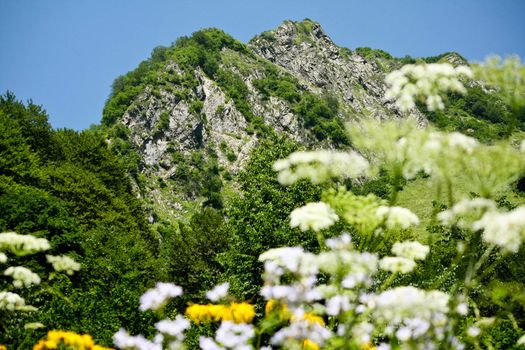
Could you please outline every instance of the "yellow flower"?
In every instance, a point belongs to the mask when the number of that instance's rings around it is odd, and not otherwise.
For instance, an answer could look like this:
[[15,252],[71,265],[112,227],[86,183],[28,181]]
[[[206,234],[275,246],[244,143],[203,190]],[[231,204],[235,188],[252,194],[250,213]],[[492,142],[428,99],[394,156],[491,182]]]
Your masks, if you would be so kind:
[[303,349],[308,350],[319,350],[320,348],[318,344],[309,339],[305,339],[303,343]]
[[[301,320],[304,320],[309,322],[310,323],[316,323],[322,326],[325,326],[325,323],[322,317],[316,315],[312,313],[306,313],[302,316]],[[294,319],[294,317],[292,317],[292,322]]]
[[255,311],[253,305],[244,302],[242,303],[232,303],[230,306],[218,304],[209,304],[205,305],[195,304],[190,305],[186,310],[186,316],[195,323],[216,321],[214,322],[223,321],[232,321],[236,323],[251,323],[255,315]]
[[377,349],[372,343],[368,342],[369,343],[362,344],[361,347],[362,350],[375,350]]
[[38,350],[57,349],[59,344],[62,343],[67,346],[71,347],[76,350],[112,350],[112,349],[103,347],[95,344],[91,336],[88,334],[81,335],[73,332],[56,330],[48,331],[47,339],[41,339],[38,343],[34,345],[33,350]]
[[279,317],[281,321],[289,320],[292,316],[288,309],[287,305],[279,302],[274,299],[270,299],[267,303],[265,307],[265,312],[267,316],[271,314],[273,312],[278,312]]
[[0,344],[0,350],[7,350],[7,347],[4,345]]
[[244,302],[242,303],[232,303],[230,306],[230,310],[233,317],[233,321],[237,323],[251,323],[255,315],[255,310],[253,305]]

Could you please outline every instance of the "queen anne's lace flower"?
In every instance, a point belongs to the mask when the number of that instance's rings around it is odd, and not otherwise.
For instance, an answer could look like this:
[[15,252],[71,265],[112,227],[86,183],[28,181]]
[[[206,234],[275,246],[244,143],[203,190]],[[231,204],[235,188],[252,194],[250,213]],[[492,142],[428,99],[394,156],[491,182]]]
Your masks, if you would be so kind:
[[384,221],[385,225],[388,229],[407,229],[411,226],[415,226],[419,224],[419,218],[412,212],[408,209],[400,207],[395,207],[381,206],[376,210],[376,214],[379,219]]
[[227,321],[223,321],[220,326],[216,333],[215,340],[226,348],[229,349],[251,349],[251,346],[248,346],[248,342],[255,336],[255,332],[252,325],[244,324],[238,324],[233,322]]
[[309,203],[302,207],[293,210],[290,216],[290,227],[299,227],[302,231],[306,231],[310,229],[316,232],[329,227],[339,220],[339,218],[335,212],[330,206],[323,202],[319,202],[315,203]]
[[367,309],[379,324],[385,324],[384,333],[389,336],[397,338],[400,342],[409,342],[420,341],[425,342],[430,339],[432,333],[438,336],[443,334],[446,323],[446,316],[449,310],[449,295],[439,291],[427,291],[408,286],[403,286],[388,290],[376,295],[369,295],[362,298]]
[[6,232],[4,233],[0,233],[0,249],[8,250],[15,254],[20,256],[25,255],[33,254],[41,251],[48,250],[50,246],[49,242],[43,238],[38,238],[31,235],[21,235],[14,232]]
[[346,152],[339,152],[324,150],[319,151],[303,152],[292,153],[288,158],[279,160],[274,163],[273,169],[278,172],[278,181],[284,185],[290,185],[302,179],[307,179],[313,183],[321,183],[335,177],[352,178],[360,177],[367,174],[369,168],[369,164],[367,160],[354,151]]
[[151,310],[156,310],[163,306],[170,298],[177,297],[182,295],[182,288],[171,283],[166,283],[158,282],[155,288],[149,290],[141,296],[140,301],[140,311]]
[[114,343],[118,348],[126,350],[162,350],[162,345],[157,343],[151,342],[141,335],[136,336],[132,336],[123,329],[121,329],[116,333],[114,334],[113,339]]
[[427,109],[431,111],[445,108],[441,94],[450,91],[462,93],[466,93],[466,89],[460,81],[460,77],[472,77],[472,72],[469,67],[461,66],[455,68],[451,65],[447,63],[433,63],[435,64],[413,65],[405,65],[399,70],[394,71],[386,76],[385,82],[390,86],[385,95],[386,99],[395,99],[397,107],[404,111],[415,107],[415,101],[418,99],[426,100]]
[[38,275],[27,268],[20,266],[12,266],[5,269],[4,275],[13,277],[13,284],[16,288],[29,287],[40,284],[41,280]]
[[381,269],[387,271],[395,273],[409,273],[415,268],[416,264],[414,260],[401,257],[385,257],[380,260],[379,265]]
[[175,320],[171,320],[165,319],[160,321],[155,324],[155,328],[161,333],[167,336],[174,337],[180,341],[184,340],[184,331],[190,327],[190,321],[181,315],[177,315]]
[[429,252],[430,250],[429,246],[420,243],[416,241],[407,241],[403,242],[395,242],[392,248],[392,253],[399,257],[403,257],[408,259],[417,260],[424,260]]
[[482,237],[485,242],[497,245],[507,252],[517,253],[520,247],[522,242],[525,238],[525,206],[521,206],[509,212],[501,213],[494,211],[486,212],[480,220],[474,222],[472,226],[474,230],[483,230],[483,233]]
[[80,271],[81,265],[73,259],[67,256],[58,256],[46,255],[46,258],[49,263],[51,263],[55,271],[59,272],[64,271],[69,275],[73,275],[75,271]]
[[206,298],[214,302],[216,302],[224,298],[228,295],[228,291],[230,284],[227,282],[216,286],[211,290],[206,293]]
[[489,199],[481,198],[475,198],[471,200],[464,199],[455,204],[452,208],[442,212],[437,215],[438,220],[444,225],[451,226],[449,225],[455,224],[459,227],[466,229],[472,229],[473,222],[479,220],[484,213],[488,211],[495,211],[497,207],[495,202]]
[[0,291],[0,310],[6,310],[11,311],[18,310],[25,307],[25,301],[19,294],[4,291]]

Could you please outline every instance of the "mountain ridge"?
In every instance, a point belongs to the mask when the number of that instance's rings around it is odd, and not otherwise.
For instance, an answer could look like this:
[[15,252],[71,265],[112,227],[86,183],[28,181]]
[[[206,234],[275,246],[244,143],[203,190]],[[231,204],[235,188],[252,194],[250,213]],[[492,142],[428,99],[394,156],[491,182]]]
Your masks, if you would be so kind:
[[[196,32],[190,37],[179,38],[171,47],[154,49],[150,60],[141,63],[137,69],[115,80],[112,93],[104,109],[103,124],[110,129],[109,137],[124,157],[133,154],[130,168],[137,191],[141,196],[148,198],[153,207],[152,212],[162,212],[161,218],[181,218],[189,202],[206,202],[200,180],[192,181],[198,174],[186,175],[195,164],[195,156],[210,167],[215,184],[211,193],[220,193],[218,182],[228,181],[239,172],[261,138],[284,135],[307,148],[324,148],[347,147],[350,143],[345,131],[345,123],[362,118],[386,119],[413,116],[425,125],[427,119],[416,109],[404,114],[383,97],[386,87],[383,80],[386,72],[401,66],[402,62],[384,54],[374,57],[378,50],[354,51],[335,45],[318,22],[307,19],[299,22],[285,21],[276,28],[256,36],[244,44],[218,29],[204,29]],[[191,191],[185,188],[188,183],[193,183]]]

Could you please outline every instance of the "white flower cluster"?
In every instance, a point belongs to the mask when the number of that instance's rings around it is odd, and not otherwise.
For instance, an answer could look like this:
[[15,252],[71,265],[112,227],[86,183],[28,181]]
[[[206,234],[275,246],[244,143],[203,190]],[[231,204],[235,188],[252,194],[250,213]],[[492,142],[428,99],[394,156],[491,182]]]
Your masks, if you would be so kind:
[[391,252],[397,256],[415,260],[424,260],[429,252],[430,250],[429,246],[420,243],[416,241],[407,241],[403,242],[398,242],[394,243]]
[[162,344],[150,341],[141,335],[136,336],[132,336],[125,330],[121,328],[118,332],[113,335],[113,341],[116,346],[121,349],[134,350],[162,350]]
[[19,266],[10,266],[5,270],[4,275],[13,277],[13,286],[16,288],[20,288],[24,287],[28,288],[32,286],[32,285],[36,285],[40,284],[41,280],[39,276],[35,273],[25,267]]
[[254,348],[249,343],[251,339],[256,335],[252,325],[245,324],[241,323],[239,324],[229,321],[223,321],[216,333],[215,340],[211,338],[201,336],[199,339],[199,344],[202,350],[232,349],[237,350],[250,350]]
[[177,297],[182,295],[182,288],[171,283],[157,282],[156,287],[149,290],[141,296],[140,301],[140,311],[152,310],[156,310],[160,308],[166,304],[170,298]]
[[226,283],[221,284],[216,286],[211,290],[206,293],[206,298],[214,302],[220,301],[220,300],[225,298],[228,294],[228,292],[230,285],[227,281]]
[[396,207],[380,206],[376,211],[376,215],[379,219],[379,220],[383,221],[386,227],[393,230],[398,229],[407,229],[412,226],[417,226],[419,223],[419,218],[412,212],[408,209],[401,207]]
[[422,99],[426,101],[426,106],[429,111],[433,111],[439,109],[444,109],[444,104],[441,95],[446,92],[451,91],[462,93],[466,93],[466,89],[460,81],[460,77],[472,77],[472,72],[470,68],[466,66],[461,66],[454,68],[451,64],[445,63],[432,63],[434,64],[405,65],[399,70],[393,71],[385,77],[385,82],[390,86],[386,92],[385,99],[396,99],[396,104],[403,112],[415,107],[415,100]]
[[392,150],[395,161],[403,164],[403,176],[407,179],[411,179],[415,177],[418,172],[422,171],[429,175],[439,176],[446,172],[454,159],[461,159],[471,154],[478,145],[478,142],[473,138],[457,132],[448,133],[436,132],[414,131],[411,134],[401,138],[395,145]]
[[167,343],[168,349],[173,350],[184,349],[183,342],[185,338],[185,331],[190,328],[190,321],[181,315],[177,315],[174,320],[166,319],[160,321],[155,324],[155,327],[159,333],[156,336],[154,341],[157,343]]
[[322,346],[333,334],[326,328],[317,323],[304,320],[300,320],[296,321],[292,321],[290,325],[279,330],[273,335],[270,341],[271,345],[284,345],[284,349],[289,347],[286,347],[287,342],[295,340],[301,343],[305,340],[309,340],[320,346]]
[[[258,259],[264,263],[264,274],[265,284],[259,293],[267,300],[273,299],[285,302],[293,309],[297,306],[304,302],[310,302],[321,298],[320,292],[313,287],[317,281],[316,277],[318,270],[315,260],[315,255],[306,252],[300,247],[287,247],[272,249],[262,254]],[[287,273],[291,273],[296,276],[296,281],[288,285],[281,285],[281,278]]]
[[329,227],[339,220],[339,218],[333,209],[327,204],[323,202],[318,202],[314,203],[309,203],[302,207],[293,210],[290,215],[290,227],[298,227],[303,231],[312,230],[316,232]]
[[405,274],[413,271],[416,266],[416,264],[414,260],[402,257],[385,257],[380,260],[379,265],[382,270],[388,271],[394,273],[401,273]]
[[467,199],[463,199],[455,204],[453,207],[445,211],[439,213],[437,216],[442,225],[450,226],[454,224],[463,229],[471,229],[473,223],[481,218],[485,212],[491,211],[495,211],[497,207],[495,202],[489,199],[481,198],[475,198],[471,200]]
[[[174,319],[163,319],[155,324],[156,334],[153,341],[149,340],[142,335],[132,336],[123,328],[113,335],[113,341],[117,348],[125,350],[184,350],[185,331],[190,328],[190,321],[178,313]],[[182,295],[182,288],[173,284],[158,282],[155,288],[149,290],[141,296],[140,303],[141,301],[140,310],[157,310],[164,306],[170,298]]]
[[5,250],[10,250],[13,254],[21,256],[31,254],[50,249],[50,244],[46,239],[42,238],[38,238],[31,235],[21,235],[14,232],[7,232],[3,233],[0,233],[0,249]]
[[6,254],[5,254],[1,252],[0,253],[0,263],[6,263],[8,259]]
[[81,265],[73,259],[67,256],[58,256],[46,255],[46,260],[47,258],[48,263],[52,264],[55,271],[59,272],[64,271],[69,275],[73,275],[75,271],[80,271]]
[[14,311],[17,310],[23,309],[25,306],[25,300],[17,294],[5,291],[0,291],[0,310]]
[[324,150],[319,151],[305,152],[295,152],[288,156],[288,158],[276,161],[273,166],[274,171],[278,171],[278,181],[284,185],[290,185],[302,179],[307,179],[315,184],[323,182],[335,177],[350,178],[356,178],[366,175],[369,169],[369,164],[367,160],[357,153],[353,151],[345,152],[339,152]]
[[509,212],[502,213],[495,211],[488,211],[477,221],[472,224],[472,228],[475,230],[483,230],[483,234],[482,237],[485,242],[497,245],[506,252],[517,253],[525,237],[525,206],[521,206]]
[[433,336],[439,339],[443,339],[445,335],[445,328],[447,321],[447,314],[449,311],[449,295],[439,291],[426,291],[409,286],[404,286],[388,290],[379,294],[365,296],[361,299],[365,308],[374,318],[377,322],[385,324],[384,331],[386,335],[397,338],[401,342],[421,342],[425,343],[428,337]]

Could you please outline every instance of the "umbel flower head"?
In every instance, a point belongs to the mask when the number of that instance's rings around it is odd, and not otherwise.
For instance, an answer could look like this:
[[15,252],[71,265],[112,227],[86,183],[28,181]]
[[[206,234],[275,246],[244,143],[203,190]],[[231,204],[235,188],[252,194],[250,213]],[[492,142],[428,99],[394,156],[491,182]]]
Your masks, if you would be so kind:
[[405,65],[399,70],[394,71],[386,76],[385,81],[389,86],[385,96],[388,99],[395,99],[397,105],[403,112],[415,107],[415,100],[420,99],[426,102],[427,110],[432,111],[444,108],[444,104],[441,94],[450,91],[462,93],[466,93],[466,89],[460,81],[460,77],[472,77],[472,72],[470,68],[466,66],[461,66],[454,68],[451,64],[445,63],[432,63],[434,64]]
[[38,238],[34,236],[30,235],[24,235],[18,234],[14,232],[6,232],[4,233],[0,233],[0,249],[9,251],[16,255],[21,256],[33,254],[38,252],[43,251],[50,249],[50,244],[46,239],[42,238]]
[[333,209],[327,204],[323,202],[319,202],[315,203],[309,203],[302,207],[294,209],[290,215],[290,227],[299,227],[303,231],[312,230],[316,232],[329,227],[339,220],[339,218]]
[[149,290],[141,296],[140,301],[140,311],[153,310],[157,310],[166,304],[170,298],[177,297],[182,295],[182,288],[176,285],[169,283],[157,282],[156,287]]

